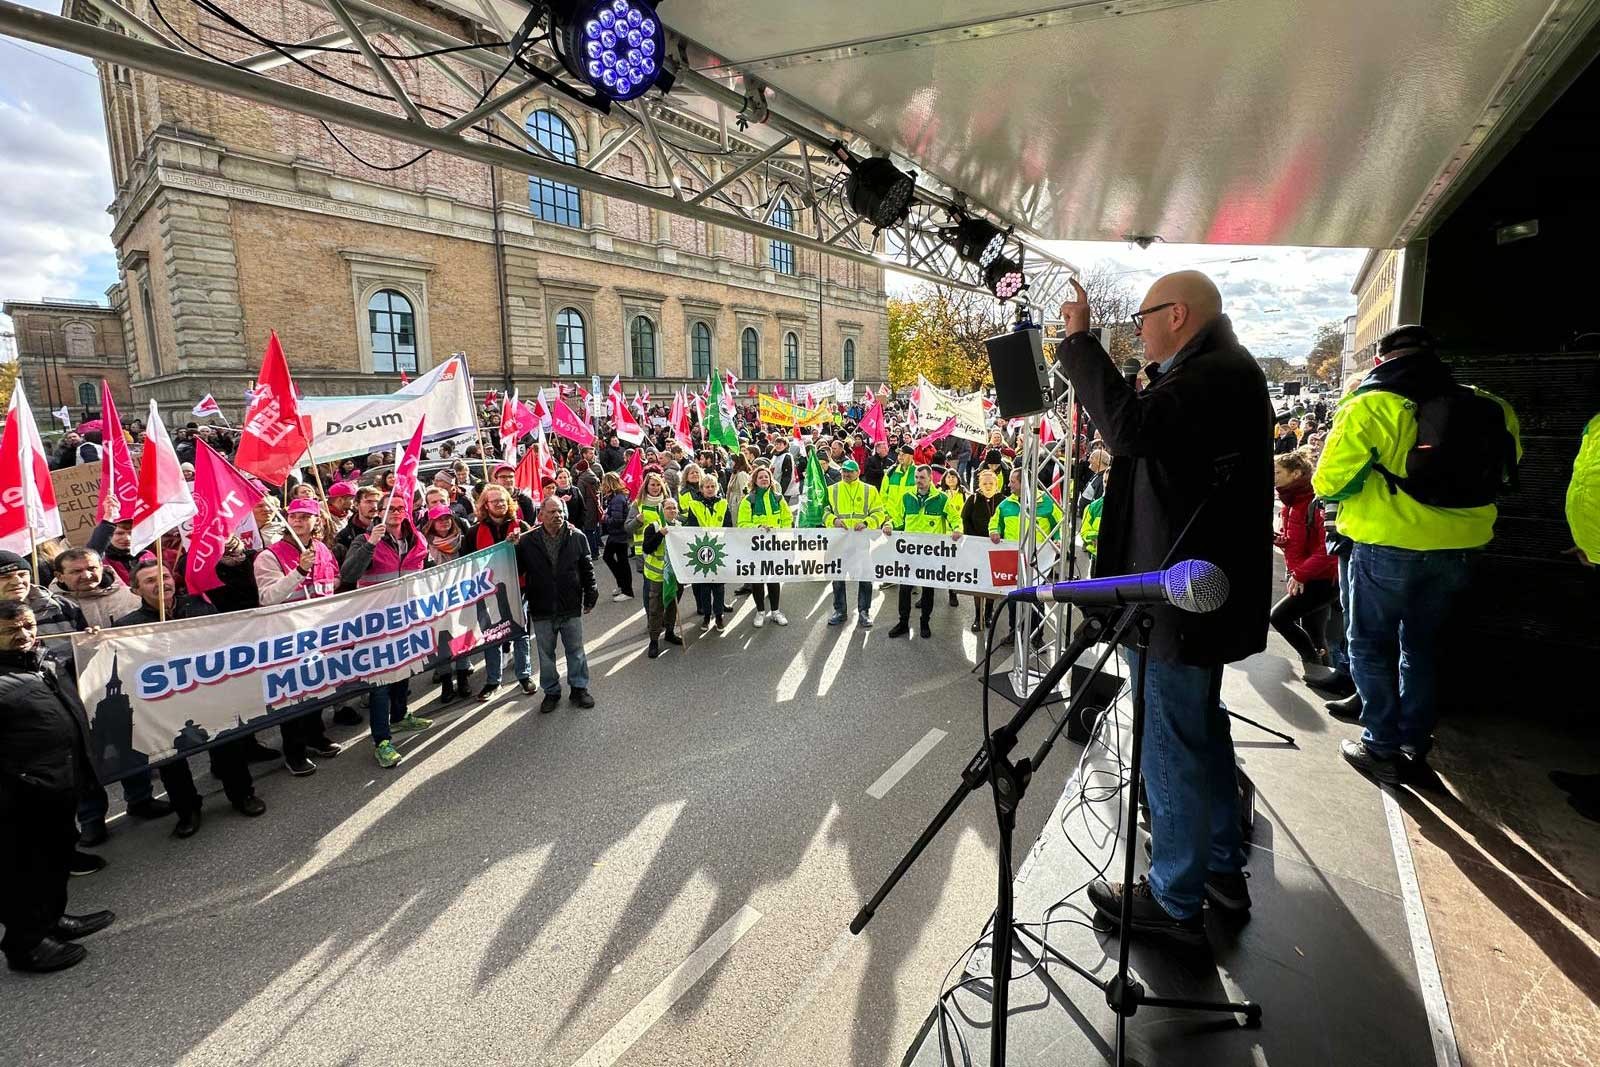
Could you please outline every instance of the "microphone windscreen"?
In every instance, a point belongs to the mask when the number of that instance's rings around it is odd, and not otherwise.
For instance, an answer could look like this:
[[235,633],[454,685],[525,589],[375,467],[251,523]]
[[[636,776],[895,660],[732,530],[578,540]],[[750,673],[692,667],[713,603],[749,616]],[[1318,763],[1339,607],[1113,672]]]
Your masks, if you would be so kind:
[[1163,572],[1163,580],[1170,603],[1182,610],[1197,613],[1205,613],[1218,610],[1226,603],[1229,593],[1228,579],[1221,569],[1203,560],[1184,560]]

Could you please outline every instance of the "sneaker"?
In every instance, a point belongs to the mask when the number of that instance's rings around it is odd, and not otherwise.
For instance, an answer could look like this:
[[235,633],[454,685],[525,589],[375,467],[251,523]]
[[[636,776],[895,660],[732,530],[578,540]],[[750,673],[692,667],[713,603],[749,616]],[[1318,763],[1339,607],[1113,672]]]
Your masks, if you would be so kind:
[[286,756],[284,760],[285,767],[293,776],[302,777],[309,776],[315,773],[317,767],[314,762],[303,756]]
[[[1202,915],[1198,914],[1188,919],[1178,919],[1169,914],[1154,896],[1147,878],[1141,877],[1127,890],[1132,895],[1129,934],[1143,934],[1164,936],[1184,944],[1197,945],[1205,943],[1206,938]],[[1124,884],[1097,878],[1088,888],[1088,896],[1096,911],[1096,917],[1114,928],[1120,923]]]
[[668,632],[663,636],[663,640],[669,644],[677,646],[682,646],[684,642],[681,636],[675,632]]
[[498,683],[486,683],[479,691],[476,698],[478,702],[487,702],[493,699],[500,687]]
[[519,685],[522,692],[526,695],[530,696],[535,694],[539,691],[537,686],[531,677],[519,678]]
[[391,730],[398,732],[410,732],[426,730],[433,725],[433,720],[409,714],[396,721],[391,722]]
[[775,609],[769,612],[769,616],[774,623],[779,626],[787,626],[788,622],[787,617],[779,610]]
[[649,644],[647,652],[647,658],[652,659],[658,658],[662,653],[662,649],[657,641],[652,640]]
[[867,612],[860,612],[858,615],[858,627],[864,630],[870,630],[873,625]]
[[342,746],[328,738],[324,737],[307,744],[307,751],[312,755],[320,758],[329,759],[336,758],[342,751]]
[[723,631],[725,627],[724,618],[720,615],[715,617],[714,624],[714,629],[719,633]]
[[846,615],[841,612],[835,612],[827,619],[827,626],[836,626],[841,624],[846,620]]
[[100,856],[80,851],[75,851],[69,865],[69,874],[73,877],[82,877],[92,875],[104,869],[107,865],[107,860]]
[[633,598],[619,590],[611,597],[612,602],[625,602]]
[[1242,871],[1231,874],[1208,872],[1205,888],[1206,896],[1210,905],[1231,913],[1244,913],[1250,910],[1252,903],[1248,888],[1248,874]]
[[403,758],[390,740],[384,740],[377,743],[375,750],[376,759],[380,767],[387,768],[393,768],[401,762]]
[[570,692],[570,698],[572,702],[579,707],[587,709],[595,707],[595,702],[588,689],[584,688],[573,688]]
[[888,631],[887,638],[894,639],[909,635],[910,629],[908,622],[905,620],[901,620]]
[[547,693],[541,703],[539,710],[541,714],[547,714],[553,712],[559,706],[560,698],[559,693]]
[[754,613],[753,622],[754,628],[760,628],[764,627],[766,620],[766,614],[760,610]]
[[1372,751],[1363,741],[1346,739],[1341,741],[1340,748],[1341,756],[1353,767],[1371,779],[1386,784],[1397,785],[1402,781],[1403,773],[1400,757],[1394,756],[1382,756]]
[[706,616],[702,618],[701,631],[703,633],[709,632],[711,629],[713,624],[710,616]]

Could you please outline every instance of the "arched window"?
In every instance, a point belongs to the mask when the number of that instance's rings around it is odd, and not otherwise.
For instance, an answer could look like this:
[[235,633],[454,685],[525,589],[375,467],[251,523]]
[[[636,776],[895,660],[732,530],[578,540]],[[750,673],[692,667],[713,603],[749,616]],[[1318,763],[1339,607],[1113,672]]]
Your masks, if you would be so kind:
[[[582,223],[579,193],[575,186],[539,178],[529,177],[529,197],[530,209],[534,216],[544,221],[578,228]],[[576,138],[567,123],[552,110],[539,110],[530,115],[526,122],[526,131],[560,162],[576,165],[578,161]]]
[[157,375],[161,374],[161,365],[153,306],[148,283],[141,283],[141,307],[149,352],[152,373]]
[[710,374],[712,359],[712,335],[709,326],[703,322],[695,322],[691,330],[691,362],[690,369],[691,377],[697,379],[704,378]]
[[752,380],[760,379],[759,350],[759,334],[754,328],[748,327],[741,332],[741,369],[742,377]]
[[79,405],[86,410],[98,407],[98,390],[92,382],[79,382],[77,388]]
[[381,289],[372,295],[367,306],[373,357],[373,370],[379,373],[416,372],[418,368],[415,326],[412,304],[403,294],[391,289]]
[[585,323],[579,310],[569,307],[558,311],[556,319],[557,375],[582,376],[588,374],[586,355],[586,340]]
[[784,335],[783,348],[783,374],[786,379],[795,380],[799,379],[799,343],[796,333],[789,332]]
[[853,381],[856,377],[855,360],[856,362],[855,344],[853,339],[847,338],[844,342],[843,348],[842,375],[845,382]]
[[[769,260],[772,269],[779,273],[791,275],[795,274],[795,250],[793,244],[785,241],[771,241],[770,245]],[[771,225],[787,230],[793,230],[795,223],[794,211],[786,199],[780,199],[774,210],[770,219]]]
[[630,340],[633,376],[637,378],[653,378],[656,374],[656,336],[654,324],[645,316],[639,315],[633,321],[630,333]]

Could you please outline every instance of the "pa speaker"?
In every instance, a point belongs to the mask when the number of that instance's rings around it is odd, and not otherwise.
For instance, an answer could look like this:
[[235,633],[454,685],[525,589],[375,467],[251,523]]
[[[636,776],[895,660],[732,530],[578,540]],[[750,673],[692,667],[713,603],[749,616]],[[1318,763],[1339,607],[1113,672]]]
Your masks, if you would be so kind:
[[1037,328],[1023,328],[988,338],[985,342],[996,392],[996,406],[1002,420],[1044,413],[1051,405],[1049,369],[1043,354],[1041,331]]

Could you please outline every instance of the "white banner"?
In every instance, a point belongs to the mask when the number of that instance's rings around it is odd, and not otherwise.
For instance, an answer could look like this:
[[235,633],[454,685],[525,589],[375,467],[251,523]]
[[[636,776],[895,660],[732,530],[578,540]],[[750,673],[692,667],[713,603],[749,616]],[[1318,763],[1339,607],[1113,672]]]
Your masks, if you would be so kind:
[[835,379],[820,382],[790,386],[791,400],[803,406],[810,400],[817,405],[825,401],[848,401],[853,390],[853,381],[848,388]]
[[394,581],[338,595],[233,613],[207,615],[73,636],[80,694],[90,717],[91,748],[104,781],[119,778],[162,761],[273,724],[319,704],[360,697],[373,685],[400,680],[525,632],[514,546],[502,543],[482,552]]
[[958,394],[935,387],[919,375],[918,386],[917,420],[920,427],[931,429],[953,417],[958,421],[952,435],[968,440],[982,442],[988,439],[982,393]]
[[[835,528],[753,529],[674,528],[668,530],[667,546],[672,572],[680,583],[711,582],[792,582],[830,580],[889,581],[982,593],[1003,593],[1017,586],[1019,554],[1016,542],[993,543],[987,537],[897,533],[885,534],[878,530],[849,531]],[[1049,546],[1043,546],[1041,557],[1049,557]],[[1041,558],[1041,568],[1048,568],[1048,558]]]
[[426,416],[426,442],[431,443],[476,430],[477,419],[464,357],[457,354],[393,394],[355,397],[302,396],[299,402],[301,412],[310,419],[313,437],[308,456],[302,456],[298,465],[308,465],[312,454],[319,463],[403,447],[422,418]]
[[853,378],[851,381],[839,383],[836,392],[835,399],[837,403],[844,404],[850,404],[854,401],[855,381]]

